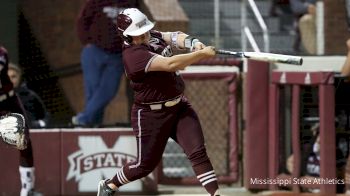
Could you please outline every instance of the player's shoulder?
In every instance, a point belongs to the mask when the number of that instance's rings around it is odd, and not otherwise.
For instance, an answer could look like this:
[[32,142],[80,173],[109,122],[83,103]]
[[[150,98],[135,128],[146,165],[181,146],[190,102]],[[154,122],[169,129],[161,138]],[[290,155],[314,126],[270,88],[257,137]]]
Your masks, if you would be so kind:
[[144,45],[130,45],[129,47],[125,47],[122,53],[124,62],[128,63],[129,62],[133,62],[138,61],[141,59],[147,58],[148,55],[149,57],[149,51],[148,46]]
[[139,45],[133,45],[129,44],[131,45],[125,45],[123,49],[123,55],[126,54],[131,54],[135,52],[143,51],[147,50],[147,46],[143,44]]

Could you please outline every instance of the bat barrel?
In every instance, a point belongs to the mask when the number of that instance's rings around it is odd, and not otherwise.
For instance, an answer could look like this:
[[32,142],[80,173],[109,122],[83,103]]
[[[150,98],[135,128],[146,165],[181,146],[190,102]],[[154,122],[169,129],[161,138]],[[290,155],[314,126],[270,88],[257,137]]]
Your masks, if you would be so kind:
[[219,49],[215,51],[217,54],[230,55],[237,58],[246,58],[254,60],[258,60],[262,61],[273,62],[283,63],[295,65],[302,65],[303,61],[302,57],[298,56],[289,55],[277,54],[273,53],[253,52],[237,52]]
[[268,58],[270,58],[270,61],[274,62],[290,64],[295,65],[302,65],[303,63],[303,58],[299,56],[286,55],[278,54],[273,54],[267,53]]
[[[302,65],[303,63],[303,58],[301,57],[299,57],[295,59],[295,65]],[[292,62],[292,64],[293,64],[293,63]]]

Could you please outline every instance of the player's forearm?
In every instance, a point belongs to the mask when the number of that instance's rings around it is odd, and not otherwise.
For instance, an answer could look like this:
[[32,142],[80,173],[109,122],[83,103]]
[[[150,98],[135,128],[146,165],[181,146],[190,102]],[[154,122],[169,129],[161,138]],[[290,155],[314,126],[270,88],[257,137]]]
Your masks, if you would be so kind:
[[167,44],[179,49],[185,49],[184,45],[184,41],[185,39],[188,35],[180,31],[176,31],[178,32],[162,32],[163,39],[164,39]]
[[171,72],[172,71],[182,70],[186,67],[200,60],[207,58],[210,58],[202,51],[201,50],[194,52],[185,54],[181,54],[170,57],[168,57],[168,64]]
[[155,56],[151,62],[151,63],[146,71],[161,71],[174,72],[178,70],[182,70],[187,66],[199,61],[200,60],[208,58],[215,56],[216,53],[214,47],[210,46],[207,46],[193,52],[185,54],[181,54],[169,57],[164,57],[160,55]]

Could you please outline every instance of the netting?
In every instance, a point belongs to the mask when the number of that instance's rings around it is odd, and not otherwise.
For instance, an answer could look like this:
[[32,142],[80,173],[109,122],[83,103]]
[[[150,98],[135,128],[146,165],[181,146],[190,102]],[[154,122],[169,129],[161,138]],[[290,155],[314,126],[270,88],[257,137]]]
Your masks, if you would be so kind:
[[26,19],[23,14],[20,14],[18,24],[19,22],[19,64],[23,70],[23,78],[27,83],[30,88],[39,94],[43,101],[47,109],[50,116],[49,127],[63,126],[67,126],[68,122],[70,122],[70,119],[74,114],[70,106],[59,83],[59,80],[56,73],[52,70],[43,53],[41,50],[39,42],[34,35],[32,30]]

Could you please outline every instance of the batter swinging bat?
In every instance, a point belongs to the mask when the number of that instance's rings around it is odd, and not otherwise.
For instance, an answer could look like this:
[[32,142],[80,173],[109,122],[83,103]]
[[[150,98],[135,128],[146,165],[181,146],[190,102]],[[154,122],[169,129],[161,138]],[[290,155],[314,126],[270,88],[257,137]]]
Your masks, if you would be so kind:
[[303,61],[302,57],[298,56],[286,55],[270,53],[256,52],[236,52],[225,50],[220,50],[216,50],[217,55],[218,54],[231,55],[238,58],[246,58],[250,59],[257,60],[272,62],[284,63],[289,64],[298,65],[302,65]]

